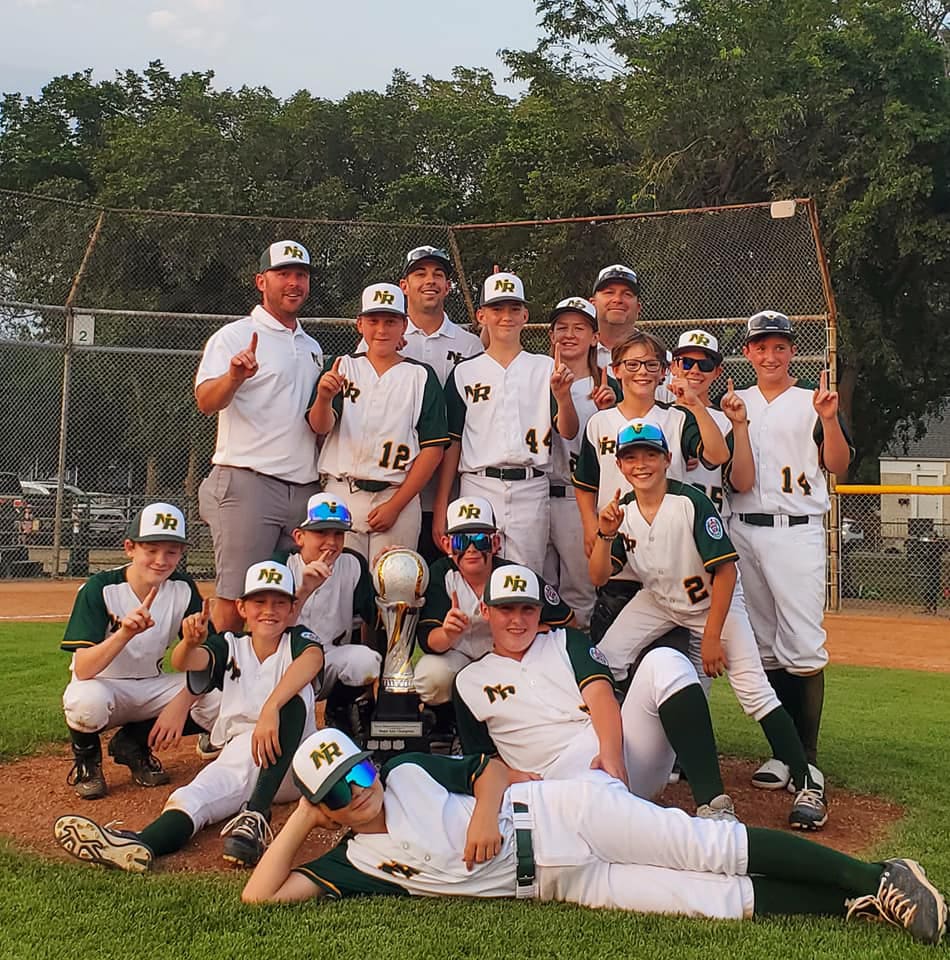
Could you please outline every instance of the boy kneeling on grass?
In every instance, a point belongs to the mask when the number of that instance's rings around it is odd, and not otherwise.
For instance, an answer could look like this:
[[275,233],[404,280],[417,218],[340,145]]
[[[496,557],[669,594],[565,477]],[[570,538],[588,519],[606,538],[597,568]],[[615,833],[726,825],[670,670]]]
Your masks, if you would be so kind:
[[[772,915],[811,914],[880,919],[904,928],[917,940],[938,945],[947,925],[947,903],[917,862],[903,858],[869,864],[791,834],[724,821],[692,818],[676,808],[661,808],[630,793],[617,780],[520,781],[501,761],[481,755],[446,757],[410,753],[393,758],[378,775],[368,756],[338,730],[326,727],[301,743],[293,759],[293,777],[304,796],[248,881],[241,898],[248,903],[301,901],[319,897],[334,899],[358,895],[437,896],[536,899],[639,912],[733,919]],[[294,866],[301,846],[313,828],[349,828],[338,845],[318,859]]]
[[303,737],[315,729],[313,680],[323,672],[323,652],[317,636],[303,626],[292,626],[296,615],[293,576],[285,565],[273,562],[254,563],[247,571],[243,596],[237,602],[237,609],[246,622],[248,633],[208,634],[208,607],[184,620],[182,641],[172,653],[172,665],[187,672],[188,688],[199,693],[216,687],[222,691],[220,713],[212,731],[212,742],[224,744],[219,756],[200,771],[191,783],[172,792],[160,817],[138,832],[112,829],[83,816],[65,815],[54,824],[55,838],[64,849],[78,859],[137,872],[149,870],[154,858],[178,851],[205,825],[232,817],[222,830],[224,859],[240,865],[255,865],[271,837],[269,822],[272,801],[287,802],[297,796],[288,774],[294,751]]

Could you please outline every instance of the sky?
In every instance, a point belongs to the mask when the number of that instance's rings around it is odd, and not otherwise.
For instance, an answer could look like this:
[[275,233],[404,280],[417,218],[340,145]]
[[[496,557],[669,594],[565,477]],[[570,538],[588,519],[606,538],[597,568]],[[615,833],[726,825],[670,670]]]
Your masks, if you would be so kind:
[[355,89],[383,89],[397,67],[416,77],[449,78],[452,66],[486,67],[497,76],[500,91],[515,95],[521,88],[504,82],[507,72],[496,53],[501,49],[532,49],[538,36],[534,0],[444,0],[427,8],[401,0],[305,0],[297,6],[249,0],[0,0],[4,39],[0,47],[0,91],[37,95],[50,78],[92,67],[97,80],[110,79],[116,70],[132,69],[140,72],[151,60],[160,59],[171,73],[212,69],[217,87],[266,86],[282,99],[303,88],[320,97],[336,99]]

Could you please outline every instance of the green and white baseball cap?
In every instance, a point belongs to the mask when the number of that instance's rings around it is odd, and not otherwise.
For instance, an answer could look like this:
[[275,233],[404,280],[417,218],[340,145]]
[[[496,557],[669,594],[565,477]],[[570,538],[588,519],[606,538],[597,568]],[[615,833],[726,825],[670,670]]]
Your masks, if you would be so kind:
[[341,780],[358,764],[371,756],[371,752],[362,750],[347,734],[335,728],[325,727],[303,740],[295,752],[292,762],[292,779],[303,796],[314,805],[320,803]]
[[259,274],[267,271],[289,266],[302,266],[311,271],[312,267],[309,253],[305,247],[297,241],[289,240],[282,240],[271,244],[261,255],[259,269]]
[[293,598],[295,594],[295,584],[293,574],[286,565],[272,561],[264,561],[253,564],[248,568],[245,579],[245,587],[240,599],[244,599],[259,592],[271,591],[281,593]]
[[526,302],[523,283],[520,278],[513,273],[507,272],[498,272],[487,277],[483,284],[480,306],[494,305],[506,302],[516,302],[524,305]]
[[549,316],[549,322],[552,327],[559,316],[565,313],[574,312],[582,314],[595,331],[597,330],[597,317],[596,308],[587,298],[575,296],[561,300],[551,312]]
[[160,502],[146,505],[134,515],[126,531],[126,538],[134,542],[168,542],[187,543],[185,520],[182,510],[171,504]]
[[480,497],[473,496],[458,498],[451,503],[447,509],[447,519],[446,534],[468,532],[495,532],[497,528],[493,510],[490,502]]
[[541,607],[544,603],[540,581],[536,574],[526,566],[514,564],[507,564],[494,570],[484,590],[483,601],[487,606],[497,606],[509,604],[529,604]]
[[677,345],[672,352],[673,358],[684,351],[690,349],[698,349],[708,354],[719,362],[722,363],[722,355],[719,349],[718,339],[713,334],[700,329],[688,330],[680,335]]
[[368,315],[376,313],[386,313],[406,316],[406,302],[404,293],[399,286],[388,283],[378,283],[365,287],[362,293],[360,315]]

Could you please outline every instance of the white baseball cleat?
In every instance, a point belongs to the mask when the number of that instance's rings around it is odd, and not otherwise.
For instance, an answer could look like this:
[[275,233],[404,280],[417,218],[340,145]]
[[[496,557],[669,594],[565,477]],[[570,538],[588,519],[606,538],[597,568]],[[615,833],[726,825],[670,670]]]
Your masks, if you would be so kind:
[[133,832],[113,829],[113,823],[101,826],[85,816],[77,815],[66,815],[57,819],[54,825],[54,834],[59,845],[77,859],[135,873],[144,873],[150,869],[153,858],[152,850]]

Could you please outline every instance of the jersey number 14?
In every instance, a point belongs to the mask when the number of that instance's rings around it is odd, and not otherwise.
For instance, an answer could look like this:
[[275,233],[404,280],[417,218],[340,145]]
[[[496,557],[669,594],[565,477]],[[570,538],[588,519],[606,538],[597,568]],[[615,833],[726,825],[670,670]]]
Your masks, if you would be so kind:
[[[781,488],[783,493],[790,494],[794,492],[792,484],[792,469],[788,466],[784,466],[782,470],[783,483]],[[804,472],[800,473],[795,482],[801,489],[803,495],[808,496],[811,494],[811,487]]]

